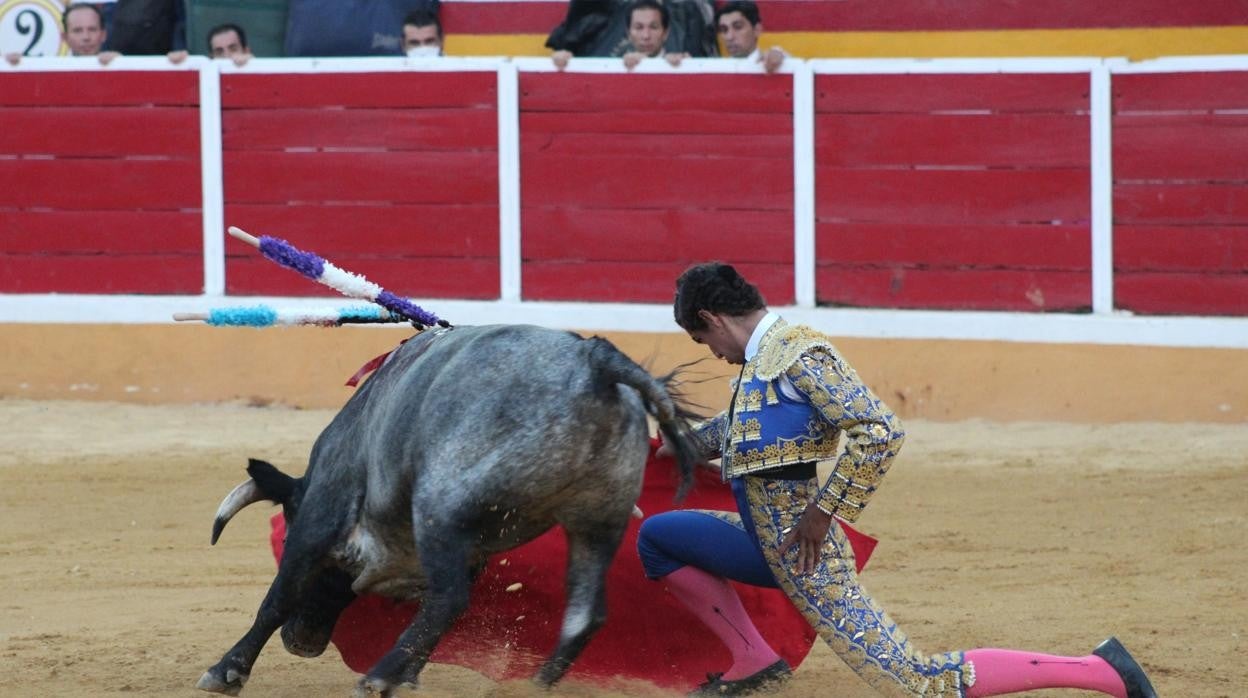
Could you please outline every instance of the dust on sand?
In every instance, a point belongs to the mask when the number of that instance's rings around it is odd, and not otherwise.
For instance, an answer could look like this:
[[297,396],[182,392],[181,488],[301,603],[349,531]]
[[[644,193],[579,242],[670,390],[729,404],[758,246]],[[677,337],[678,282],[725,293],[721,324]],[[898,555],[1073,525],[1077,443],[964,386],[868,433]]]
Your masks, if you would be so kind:
[[[1086,425],[910,422],[906,448],[860,524],[882,540],[862,582],[924,652],[992,645],[1083,655],[1107,634],[1117,634],[1144,664],[1161,696],[1240,698],[1248,694],[1248,663],[1242,661],[1248,629],[1248,427],[1231,425],[1179,424]],[[274,572],[266,540],[270,510],[258,505],[240,513],[215,549],[208,546],[211,519],[221,498],[242,479],[247,456],[264,457],[290,472],[301,472],[313,440],[334,412],[237,405],[165,406],[0,400],[0,688],[0,695],[199,695],[194,682],[246,630]],[[243,695],[262,696],[348,695],[356,678],[330,649],[318,660],[286,655],[276,637],[264,650]],[[826,647],[819,643],[779,696],[874,696]],[[467,669],[432,664],[422,676],[422,693],[433,696],[545,696],[522,681],[497,684]],[[568,696],[662,694],[640,683],[606,688],[568,682],[553,693]],[[1050,691],[1033,695],[1072,696],[1074,692]]]

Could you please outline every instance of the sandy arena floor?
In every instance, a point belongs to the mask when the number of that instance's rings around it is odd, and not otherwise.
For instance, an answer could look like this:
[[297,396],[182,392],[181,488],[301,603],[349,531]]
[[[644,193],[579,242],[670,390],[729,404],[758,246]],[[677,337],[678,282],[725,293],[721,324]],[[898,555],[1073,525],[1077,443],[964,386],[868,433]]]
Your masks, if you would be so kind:
[[[882,540],[863,582],[925,651],[982,646],[1018,647],[1068,654],[1084,654],[1106,635],[1115,632],[1150,671],[1154,684],[1166,698],[1248,697],[1248,545],[1248,428],[1239,425],[1083,425],[912,422],[905,450],[861,525]],[[200,695],[193,683],[245,630],[272,576],[266,507],[253,507],[238,515],[215,549],[208,544],[212,516],[222,497],[242,479],[247,456],[265,457],[290,472],[301,472],[312,441],[333,412],[236,405],[144,407],[124,404],[0,400],[0,691],[0,695]],[[277,638],[265,649],[243,696],[348,695],[356,679],[332,650],[312,661],[285,654]],[[781,695],[860,697],[874,695],[820,644]],[[422,693],[433,696],[541,696],[524,681],[498,685],[468,670],[433,664],[423,675]],[[642,685],[610,690],[566,683],[553,694],[568,696],[656,694]],[[1073,697],[1074,691],[1033,694]]]

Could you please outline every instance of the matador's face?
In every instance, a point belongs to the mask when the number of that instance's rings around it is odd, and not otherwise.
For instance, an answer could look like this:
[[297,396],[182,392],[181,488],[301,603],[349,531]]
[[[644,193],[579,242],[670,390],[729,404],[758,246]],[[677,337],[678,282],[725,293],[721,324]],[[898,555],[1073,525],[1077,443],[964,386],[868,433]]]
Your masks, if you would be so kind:
[[716,357],[729,363],[739,365],[745,363],[745,344],[741,343],[729,330],[728,325],[718,321],[719,317],[713,317],[703,329],[690,331],[689,335],[696,343],[706,345]]

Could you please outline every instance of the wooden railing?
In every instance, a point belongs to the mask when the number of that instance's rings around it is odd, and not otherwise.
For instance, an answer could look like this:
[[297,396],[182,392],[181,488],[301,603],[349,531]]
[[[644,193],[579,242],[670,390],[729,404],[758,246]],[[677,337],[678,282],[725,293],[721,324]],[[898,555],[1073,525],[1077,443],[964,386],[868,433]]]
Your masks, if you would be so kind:
[[[161,59],[123,57],[105,69],[85,59],[29,60],[0,72],[0,320],[73,319],[65,294],[84,296],[97,313],[114,294],[149,305],[148,295],[201,305],[318,296],[325,290],[278,271],[223,237],[224,225],[289,239],[403,294],[454,303],[479,314],[504,305],[567,325],[657,329],[677,274],[690,263],[715,257],[740,265],[774,305],[817,314],[844,307],[923,312],[861,316],[849,333],[887,333],[885,318],[923,328],[972,317],[985,338],[1028,338],[1014,316],[1096,329],[1087,340],[1248,346],[1242,320],[1248,313],[1248,116],[1248,57],[1166,59],[1144,63],[1097,59],[789,60],[780,76],[734,60],[689,61],[675,70],[658,60],[627,74],[616,60],[582,60],[560,74],[545,59],[404,59],[254,60],[243,68],[197,58],[178,68]],[[1155,321],[1133,329],[1124,312],[1198,323],[1171,340]],[[899,329],[897,335],[963,336],[968,330]],[[1080,331],[1061,329],[1055,341],[1080,341]]]

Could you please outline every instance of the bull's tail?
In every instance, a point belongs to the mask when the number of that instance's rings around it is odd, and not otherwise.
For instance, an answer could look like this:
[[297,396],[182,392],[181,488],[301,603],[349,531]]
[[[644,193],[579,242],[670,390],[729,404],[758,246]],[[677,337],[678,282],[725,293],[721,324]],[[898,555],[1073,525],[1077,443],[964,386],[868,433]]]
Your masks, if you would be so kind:
[[681,480],[676,496],[677,501],[682,500],[693,484],[694,470],[700,456],[688,420],[699,417],[677,389],[679,382],[679,369],[659,378],[653,376],[603,337],[589,338],[591,363],[607,383],[627,385],[639,392],[650,415],[657,421],[664,440],[672,449],[679,468]]

